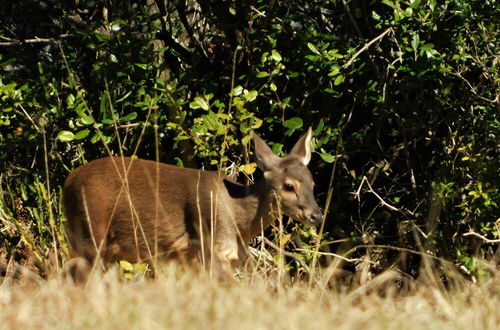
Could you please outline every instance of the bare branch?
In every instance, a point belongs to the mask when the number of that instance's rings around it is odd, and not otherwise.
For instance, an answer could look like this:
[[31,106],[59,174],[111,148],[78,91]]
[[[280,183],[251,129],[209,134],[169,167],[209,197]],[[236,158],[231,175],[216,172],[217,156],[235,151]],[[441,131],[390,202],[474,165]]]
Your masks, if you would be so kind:
[[302,249],[298,248],[300,249],[296,249],[297,251],[311,253],[317,254],[319,255],[332,256],[339,259],[343,260],[347,262],[363,262],[375,265],[377,265],[377,263],[372,261],[359,258],[348,258],[344,256],[337,254],[329,252],[313,251],[315,250]]
[[482,240],[488,243],[495,244],[496,244],[500,243],[500,239],[489,239],[486,237],[473,231],[469,231],[468,233],[464,233],[463,236],[474,236],[481,239]]
[[487,102],[496,104],[500,104],[500,96],[498,93],[495,98],[496,99],[489,99],[482,96],[478,93],[477,93],[475,89],[468,80],[458,73],[454,73],[454,71],[452,74],[458,77],[464,81],[474,95],[475,95],[482,100]]
[[372,45],[376,42],[382,39],[384,36],[393,31],[393,29],[392,28],[388,28],[382,33],[378,36],[373,39],[369,42],[367,43],[351,57],[347,63],[343,65],[343,68],[345,68],[349,67],[358,56],[365,51]]
[[266,17],[266,14],[260,11],[253,6],[250,6],[250,8],[251,10],[256,12],[259,16]]
[[[373,189],[368,180],[364,175],[361,183],[358,189],[354,194],[356,199],[360,200],[360,192],[363,185],[365,181],[369,188],[368,192],[374,194],[381,203],[384,206],[394,211],[397,211],[405,213],[406,212],[402,210],[395,207],[383,200],[383,198],[378,195]],[[407,212],[412,213],[409,211],[405,211]]]
[[27,44],[51,43],[59,42],[63,39],[68,38],[72,36],[71,34],[62,34],[55,38],[41,38],[27,39],[21,40],[6,38],[2,38],[10,41],[0,42],[0,46],[15,46]]

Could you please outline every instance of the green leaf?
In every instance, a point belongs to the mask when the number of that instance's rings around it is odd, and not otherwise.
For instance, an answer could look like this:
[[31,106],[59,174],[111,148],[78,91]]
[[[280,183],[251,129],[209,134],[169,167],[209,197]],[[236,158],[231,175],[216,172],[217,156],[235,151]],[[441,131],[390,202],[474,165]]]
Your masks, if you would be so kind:
[[143,63],[135,63],[134,65],[144,70],[146,70],[148,67],[148,65]]
[[328,75],[331,77],[338,75],[340,72],[340,68],[341,70],[340,66],[336,65],[332,65],[330,72]]
[[114,102],[117,103],[121,102],[130,96],[132,92],[130,91],[128,92],[124,95],[124,96],[119,99]]
[[107,36],[104,34],[96,32],[94,32],[94,34],[99,41],[107,41],[109,40],[108,36]]
[[243,145],[247,145],[249,144],[251,140],[251,136],[249,135],[244,136],[241,140],[241,142]]
[[341,84],[345,81],[345,76],[343,75],[338,75],[334,81],[334,85],[337,86]]
[[274,60],[276,62],[281,62],[282,58],[282,57],[277,51],[273,49],[271,52],[271,54],[270,58]]
[[121,121],[131,121],[137,118],[137,114],[136,112],[132,112],[127,115],[121,118]]
[[62,142],[68,142],[72,141],[75,137],[75,136],[72,132],[68,131],[60,131],[57,136],[57,140],[58,139]]
[[273,144],[271,150],[272,148],[273,153],[279,156],[281,156],[283,152],[282,150],[283,148],[283,144],[279,143],[275,143]]
[[328,153],[324,152],[320,154],[320,156],[325,162],[329,163],[333,163],[335,160],[335,156],[332,155]]
[[263,120],[258,118],[255,118],[254,116],[254,120],[252,125],[251,126],[252,129],[257,129],[261,127],[263,123]]
[[245,90],[244,95],[245,99],[249,102],[251,102],[255,100],[258,95],[258,92],[256,90],[248,91]]
[[8,59],[2,62],[0,62],[0,67],[7,66],[14,64],[16,60],[15,58],[11,58],[9,59]]
[[108,101],[108,97],[105,93],[101,95],[100,102],[100,111],[104,118],[106,118],[108,113],[108,105],[109,105]]
[[301,118],[297,117],[293,117],[285,121],[283,125],[287,128],[294,130],[302,127],[303,125],[303,121]]
[[77,140],[81,140],[85,138],[89,135],[90,131],[89,129],[82,129],[84,130],[80,130],[77,134],[74,135],[74,139]]
[[110,62],[114,63],[118,63],[118,59],[117,59],[116,55],[112,54],[110,54]]
[[75,101],[75,96],[73,94],[69,94],[66,99],[67,105],[69,106],[73,106]]
[[21,196],[24,201],[27,201],[28,199],[28,193],[26,187],[26,185],[22,184],[21,186],[20,184]]
[[133,272],[134,268],[134,266],[129,262],[124,260],[120,260],[119,263],[122,270],[129,272]]
[[415,33],[412,38],[411,45],[414,51],[417,51],[418,49],[419,44],[420,42],[419,35],[416,33]]
[[430,43],[429,43],[422,45],[420,48],[420,56],[422,56],[425,54],[427,58],[432,58],[439,55],[439,52],[434,49],[434,44]]
[[257,167],[257,164],[254,162],[251,163],[243,165],[240,167],[240,171],[242,171],[247,174],[249,175],[254,173]]
[[382,3],[387,5],[392,8],[395,9],[397,8],[393,2],[389,0],[383,0]]
[[435,45],[434,47],[434,44],[430,43],[427,43],[423,45],[419,48],[423,51],[426,51],[434,49]]
[[416,9],[420,6],[421,2],[421,0],[410,0],[410,7],[414,9]]
[[337,125],[337,127],[341,127],[344,123],[347,117],[345,113],[344,112],[341,116]]
[[85,125],[90,125],[94,123],[94,120],[92,116],[84,116],[80,118],[81,122]]
[[243,87],[239,85],[235,87],[234,87],[231,94],[233,96],[237,96],[241,95],[241,94],[243,91]]
[[217,116],[218,117],[225,120],[230,120],[231,118],[232,117],[227,114],[222,112],[220,112],[216,114]]
[[313,135],[316,136],[320,134],[322,132],[325,125],[323,120],[320,120],[317,126],[314,130]]
[[208,114],[203,116],[204,123],[207,128],[211,131],[215,131],[218,127],[219,123],[217,116],[211,111],[209,111]]
[[205,99],[199,96],[198,96],[188,105],[193,109],[198,109],[209,110],[209,105]]
[[312,52],[318,55],[320,55],[320,52],[318,50],[312,43],[308,42],[307,45],[309,49]]
[[101,134],[97,133],[93,135],[90,140],[91,143],[94,144],[100,140],[100,135]]

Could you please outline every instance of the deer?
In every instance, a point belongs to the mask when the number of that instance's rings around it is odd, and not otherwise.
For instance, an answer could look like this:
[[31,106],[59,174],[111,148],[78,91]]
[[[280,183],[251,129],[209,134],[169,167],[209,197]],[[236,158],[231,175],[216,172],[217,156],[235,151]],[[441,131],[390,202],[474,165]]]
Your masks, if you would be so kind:
[[252,132],[252,137],[257,167],[263,171],[262,178],[250,185],[239,184],[218,171],[205,171],[181,167],[144,159],[114,156],[94,160],[75,169],[66,179],[63,191],[63,208],[66,218],[66,229],[73,257],[83,259],[89,265],[99,261],[103,264],[124,260],[132,263],[141,262],[153,264],[160,260],[176,260],[182,263],[190,263],[201,258],[213,258],[223,274],[231,274],[244,257],[248,242],[269,226],[282,214],[310,226],[317,225],[322,221],[323,216],[313,194],[314,183],[312,175],[307,166],[311,158],[312,128],[300,137],[287,156],[282,158],[276,155],[261,137]]

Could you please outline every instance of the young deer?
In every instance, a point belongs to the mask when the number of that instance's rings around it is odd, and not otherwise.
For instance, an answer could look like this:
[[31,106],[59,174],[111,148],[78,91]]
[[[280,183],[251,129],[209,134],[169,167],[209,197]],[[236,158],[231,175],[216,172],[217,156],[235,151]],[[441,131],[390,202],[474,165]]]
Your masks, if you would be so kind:
[[311,128],[300,138],[288,156],[284,158],[277,157],[263,140],[254,133],[253,138],[258,167],[264,172],[263,178],[250,186],[245,186],[230,180],[227,176],[215,171],[205,171],[183,168],[147,160],[119,157],[112,157],[95,160],[78,168],[65,181],[63,205],[67,220],[67,231],[74,253],[92,263],[100,259],[105,263],[115,260],[154,262],[158,259],[177,259],[190,262],[198,256],[204,258],[210,255],[215,258],[222,270],[227,273],[237,266],[247,243],[275,220],[279,212],[304,223],[316,225],[322,220],[322,214],[313,196],[313,178],[307,167],[311,157]]

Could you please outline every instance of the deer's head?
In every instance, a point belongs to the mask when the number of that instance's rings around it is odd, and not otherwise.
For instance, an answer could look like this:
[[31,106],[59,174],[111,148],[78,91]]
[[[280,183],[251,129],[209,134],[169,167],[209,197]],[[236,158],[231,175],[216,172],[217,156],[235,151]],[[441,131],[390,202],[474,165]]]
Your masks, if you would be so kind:
[[322,218],[322,213],[315,200],[313,192],[314,182],[311,174],[307,166],[311,158],[311,143],[312,131],[310,127],[306,134],[300,138],[287,156],[283,158],[276,156],[264,140],[254,134],[253,138],[258,167],[263,171],[268,188],[276,196],[278,204],[284,214],[298,221],[311,225],[316,225],[320,223]]

